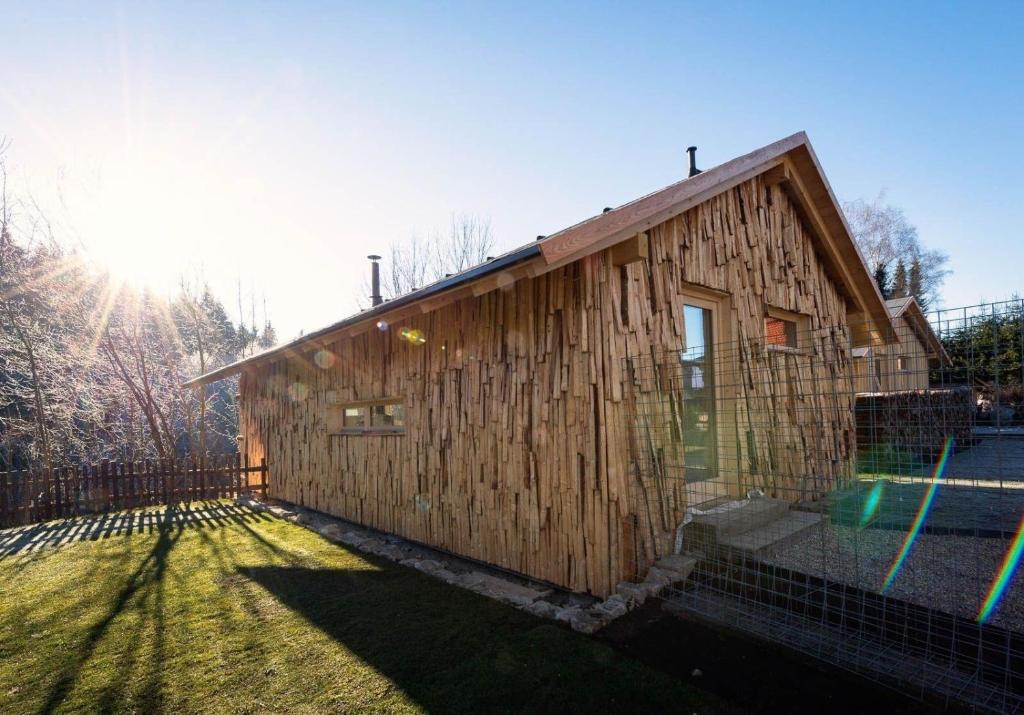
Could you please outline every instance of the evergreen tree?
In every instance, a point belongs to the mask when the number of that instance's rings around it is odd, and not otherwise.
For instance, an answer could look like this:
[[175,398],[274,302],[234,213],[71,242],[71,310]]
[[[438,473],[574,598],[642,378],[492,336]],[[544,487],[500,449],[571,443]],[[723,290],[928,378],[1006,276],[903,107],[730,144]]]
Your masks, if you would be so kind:
[[[881,264],[895,268],[897,259],[903,259],[905,267],[910,267],[915,260],[920,264],[920,297],[926,297],[931,304],[937,301],[943,281],[950,274],[948,257],[940,251],[929,249],[922,241],[914,227],[900,208],[886,203],[884,194],[880,194],[874,201],[857,200],[844,204],[844,210],[853,236],[868,265],[873,268]],[[912,293],[908,289],[904,295]]]
[[876,264],[876,267],[874,273],[874,279],[883,298],[884,299],[889,299],[891,287],[890,286],[887,265],[883,263]]
[[908,296],[908,280],[906,267],[903,260],[899,259],[895,270],[891,292],[891,298],[901,298]]
[[915,298],[923,310],[927,309],[928,300],[923,287],[923,277],[921,264],[919,259],[915,259],[912,263],[909,273],[908,282],[908,288],[909,294]]
[[[1020,387],[1022,383],[1021,365],[1024,360],[1024,350],[1021,345],[1021,327],[1024,322],[1024,303],[1016,294],[1011,301],[1003,305],[987,306],[973,319],[962,321],[963,325],[947,332],[940,337],[951,361],[951,367],[943,369],[935,375],[944,382],[980,384],[990,389],[996,384],[1004,388]],[[1011,399],[1004,394],[1003,399]]]
[[271,323],[267,321],[261,334],[258,341],[258,346],[262,349],[268,349],[276,346],[277,342],[276,332]]
[[237,340],[236,329],[228,315],[225,307],[217,298],[212,295],[208,286],[204,286],[203,296],[201,300],[203,311],[211,325],[215,327],[218,334],[218,342],[226,350],[231,350],[229,357],[233,360],[236,354]]

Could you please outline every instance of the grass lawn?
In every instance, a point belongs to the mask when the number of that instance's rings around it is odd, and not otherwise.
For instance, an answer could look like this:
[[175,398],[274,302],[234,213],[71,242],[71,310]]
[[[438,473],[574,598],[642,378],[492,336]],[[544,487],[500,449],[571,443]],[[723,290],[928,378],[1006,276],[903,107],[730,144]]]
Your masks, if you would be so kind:
[[[110,527],[98,535],[57,548],[17,549],[0,531],[0,712],[172,712],[545,711],[730,712],[720,700],[586,637],[392,563],[347,550],[301,527],[228,504],[206,504],[153,516],[147,524],[137,515],[129,535]],[[42,524],[32,536],[82,535],[72,527]]]

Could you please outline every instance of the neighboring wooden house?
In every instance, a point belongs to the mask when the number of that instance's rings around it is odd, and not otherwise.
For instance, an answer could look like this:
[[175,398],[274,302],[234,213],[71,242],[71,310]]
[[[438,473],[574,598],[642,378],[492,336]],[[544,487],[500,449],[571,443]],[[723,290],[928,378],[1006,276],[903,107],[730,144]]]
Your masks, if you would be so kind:
[[886,300],[898,342],[854,348],[853,352],[857,387],[857,392],[889,392],[928,389],[930,369],[934,367],[947,367],[951,364],[949,356],[917,302],[912,296]]
[[[655,557],[672,551],[675,530],[700,494],[742,495],[751,486],[794,499],[813,499],[848,476],[854,448],[853,390],[836,390],[836,383],[852,384],[851,346],[893,340],[890,318],[805,134],[799,133],[558,232],[457,275],[195,380],[193,386],[240,373],[240,443],[251,460],[267,459],[270,495],[578,591],[607,596],[618,582],[641,576]],[[683,381],[662,379],[674,369],[687,372]]]

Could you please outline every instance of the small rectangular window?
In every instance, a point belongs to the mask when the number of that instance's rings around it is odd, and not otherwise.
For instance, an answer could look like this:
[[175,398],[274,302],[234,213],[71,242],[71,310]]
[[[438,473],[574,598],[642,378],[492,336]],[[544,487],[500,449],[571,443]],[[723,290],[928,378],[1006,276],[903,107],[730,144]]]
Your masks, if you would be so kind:
[[348,435],[359,434],[399,434],[404,432],[405,423],[404,404],[392,399],[383,399],[378,401],[363,401],[356,403],[327,406],[326,423],[328,433]]
[[404,411],[402,403],[391,403],[389,404],[380,404],[371,406],[371,427],[390,428],[400,428],[404,426]]
[[909,362],[909,358],[905,356],[897,356],[897,370],[904,372],[909,371],[910,367]]
[[343,411],[343,427],[347,429],[358,428],[365,428],[367,424],[366,418],[367,408],[363,406],[357,406],[355,407],[345,407]]
[[769,315],[765,317],[765,329],[766,341],[769,346],[792,348],[794,349],[798,347],[797,325],[795,321],[784,319]]

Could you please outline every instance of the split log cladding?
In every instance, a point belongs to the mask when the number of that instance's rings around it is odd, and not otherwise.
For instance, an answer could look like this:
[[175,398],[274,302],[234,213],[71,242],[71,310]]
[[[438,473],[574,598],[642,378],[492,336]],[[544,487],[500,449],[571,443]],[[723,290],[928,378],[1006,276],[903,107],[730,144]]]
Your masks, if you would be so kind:
[[[743,398],[729,401],[731,423],[753,422],[782,387],[761,383],[755,373],[769,362],[789,364],[796,379],[823,380],[825,376],[804,374],[823,365],[833,377],[849,370],[845,301],[816,255],[812,238],[783,188],[755,177],[646,231],[647,250],[631,248],[629,262],[611,248],[539,275],[508,282],[505,286],[336,341],[314,354],[297,354],[251,367],[241,378],[240,421],[249,460],[267,459],[270,495],[576,590],[606,596],[618,582],[643,573],[685,511],[685,494],[671,504],[673,522],[651,542],[633,530],[640,513],[630,448],[631,411],[626,358],[682,349],[684,342],[683,307],[694,293],[716,300],[722,307],[716,343],[734,343],[745,357],[735,365],[749,373]],[[794,436],[785,457],[799,463],[777,473],[795,479],[812,471],[831,475],[852,449],[853,412],[821,404],[817,422],[802,410],[791,421]],[[327,422],[330,405],[394,399],[404,405],[405,431],[399,434],[332,434]],[[828,352],[830,359],[812,363],[795,354],[768,353],[763,343],[764,317],[767,306],[804,315],[815,338],[812,353]]]

